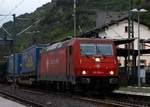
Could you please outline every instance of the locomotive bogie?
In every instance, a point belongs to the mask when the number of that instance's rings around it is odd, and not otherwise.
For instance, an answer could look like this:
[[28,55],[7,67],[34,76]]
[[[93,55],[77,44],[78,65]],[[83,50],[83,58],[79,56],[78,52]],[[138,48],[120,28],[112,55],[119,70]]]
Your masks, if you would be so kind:
[[86,86],[87,89],[87,87],[91,90],[97,90],[108,89],[113,90],[118,87],[118,77],[79,77],[77,80],[80,85]]

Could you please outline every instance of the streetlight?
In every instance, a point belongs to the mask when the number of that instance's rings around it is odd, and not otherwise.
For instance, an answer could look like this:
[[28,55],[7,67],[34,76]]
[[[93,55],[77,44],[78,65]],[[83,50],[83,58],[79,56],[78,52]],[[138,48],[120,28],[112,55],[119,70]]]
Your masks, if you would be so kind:
[[138,86],[140,87],[141,86],[140,77],[140,13],[143,13],[148,11],[144,9],[132,9],[131,12],[133,12],[137,13],[138,17],[138,45],[137,43],[138,47],[138,76],[137,74],[138,78]]

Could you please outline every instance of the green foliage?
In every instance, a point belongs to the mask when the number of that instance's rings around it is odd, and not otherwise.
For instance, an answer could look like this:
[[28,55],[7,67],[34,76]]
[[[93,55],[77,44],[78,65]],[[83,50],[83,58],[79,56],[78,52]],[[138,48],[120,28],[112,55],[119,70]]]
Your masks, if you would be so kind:
[[136,4],[139,5],[143,4],[145,1],[146,0],[136,0]]

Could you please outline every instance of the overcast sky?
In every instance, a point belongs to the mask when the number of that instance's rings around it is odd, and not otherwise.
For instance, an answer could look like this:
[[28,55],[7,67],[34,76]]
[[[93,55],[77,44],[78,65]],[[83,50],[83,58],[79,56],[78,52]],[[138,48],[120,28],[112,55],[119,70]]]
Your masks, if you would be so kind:
[[[30,13],[36,10],[36,8],[37,8],[43,5],[44,4],[49,3],[47,2],[51,2],[51,0],[0,0],[0,15],[9,15],[16,14],[17,16],[25,13]],[[10,21],[8,20],[12,20],[12,17],[10,16],[5,17],[7,16],[0,16],[0,26],[5,22]]]

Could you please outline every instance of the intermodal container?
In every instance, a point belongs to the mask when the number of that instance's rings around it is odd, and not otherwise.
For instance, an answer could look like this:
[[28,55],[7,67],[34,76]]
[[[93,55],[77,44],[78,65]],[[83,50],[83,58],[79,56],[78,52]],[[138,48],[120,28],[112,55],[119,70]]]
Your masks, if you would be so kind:
[[22,67],[21,74],[29,74],[34,75],[38,74],[38,66],[39,62],[40,50],[44,47],[46,46],[44,45],[34,45],[26,49],[22,52]]
[[[14,60],[14,56],[12,55],[9,56],[8,61],[9,59],[8,64],[8,72],[10,75],[14,73],[14,66],[15,68],[15,74],[17,74],[17,76],[20,72],[22,68],[22,54],[20,53],[15,53],[15,61]],[[14,63],[14,61],[15,62],[15,66]]]

